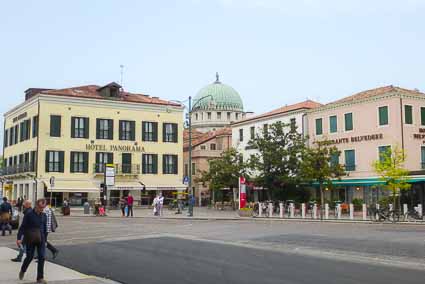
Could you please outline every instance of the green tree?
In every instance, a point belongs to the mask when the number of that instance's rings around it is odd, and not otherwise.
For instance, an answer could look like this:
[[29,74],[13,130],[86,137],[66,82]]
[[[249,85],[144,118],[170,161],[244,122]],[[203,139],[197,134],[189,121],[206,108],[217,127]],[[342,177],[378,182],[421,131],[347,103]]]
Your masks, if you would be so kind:
[[208,171],[202,171],[200,178],[195,179],[197,182],[201,182],[208,185],[213,194],[213,201],[214,201],[216,193],[224,188],[228,188],[232,191],[233,195],[233,205],[235,209],[236,195],[236,190],[238,187],[239,177],[243,176],[246,177],[246,166],[243,160],[242,154],[238,153],[236,149],[232,148],[228,150],[223,152],[219,158],[215,158],[208,160],[209,166]]
[[280,122],[276,122],[268,126],[268,128],[263,130],[262,136],[257,133],[256,137],[249,142],[249,147],[257,149],[259,152],[251,156],[249,160],[249,167],[255,175],[255,183],[267,189],[268,199],[273,200],[277,192],[300,183],[299,174],[302,153],[305,149],[305,140],[301,134],[297,132],[295,127],[291,127],[291,125]]
[[408,189],[412,186],[408,182],[409,171],[404,168],[404,164],[406,157],[404,151],[395,146],[394,151],[389,148],[381,153],[379,159],[373,162],[373,166],[376,173],[380,176],[380,180],[384,182],[384,188],[391,191],[392,195],[393,209],[396,209],[396,203],[400,209],[400,200],[397,196],[401,189],[402,190]]
[[339,164],[338,159],[339,161],[340,151],[335,147],[322,142],[315,147],[307,148],[303,155],[301,166],[301,175],[307,182],[314,182],[319,183],[321,207],[320,205],[321,219],[323,219],[324,199],[324,185],[331,187],[332,183],[332,180],[340,178],[345,172],[342,165]]

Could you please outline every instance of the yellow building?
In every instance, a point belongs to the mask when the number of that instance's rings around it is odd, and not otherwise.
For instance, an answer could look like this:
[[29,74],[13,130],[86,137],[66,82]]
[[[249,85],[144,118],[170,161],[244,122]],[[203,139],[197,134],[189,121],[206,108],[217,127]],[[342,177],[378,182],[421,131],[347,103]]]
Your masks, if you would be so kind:
[[108,187],[108,198],[112,204],[116,204],[121,196],[131,193],[137,202],[147,205],[158,190],[171,197],[173,192],[186,189],[182,182],[183,154],[183,109],[181,105],[145,95],[125,92],[116,82],[102,87],[92,85],[62,89],[39,89],[31,88],[26,91],[24,102],[4,114],[4,146],[3,195],[15,200],[20,196],[33,200],[41,197],[52,198],[54,204],[59,205],[67,198],[73,205],[79,205],[99,198],[103,184],[105,164],[114,164],[116,177],[114,185]]

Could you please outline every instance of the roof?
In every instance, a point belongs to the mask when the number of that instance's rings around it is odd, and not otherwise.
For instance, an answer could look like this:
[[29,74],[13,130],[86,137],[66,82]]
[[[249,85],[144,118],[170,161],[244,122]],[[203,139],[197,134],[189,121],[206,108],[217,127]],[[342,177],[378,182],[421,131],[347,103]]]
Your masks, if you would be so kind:
[[311,100],[307,100],[302,102],[290,105],[284,106],[274,110],[258,115],[249,117],[239,121],[232,123],[234,124],[238,124],[250,121],[269,117],[297,110],[306,109],[311,109],[316,108],[322,106],[322,104]]
[[120,91],[119,97],[108,97],[102,96],[100,92],[103,88],[112,86],[116,87],[120,85],[115,83],[111,83],[105,86],[91,85],[82,86],[60,89],[41,90],[38,94],[60,96],[78,98],[84,98],[95,99],[108,100],[138,103],[153,104],[162,105],[181,106],[180,104],[160,99],[156,97],[151,97],[147,95],[141,94],[132,93],[124,91]]
[[[204,133],[199,133],[198,131],[198,135],[194,137],[193,135],[192,137],[192,147],[195,147],[208,141],[214,138],[221,136],[228,136],[232,135],[232,131],[231,128],[222,128],[215,130]],[[188,139],[184,141],[184,149],[188,148],[189,143]],[[185,132],[187,131],[186,129]]]
[[326,106],[343,103],[350,103],[355,101],[374,97],[382,95],[393,92],[398,92],[405,93],[411,95],[423,97],[425,98],[425,94],[417,90],[412,90],[398,87],[396,86],[390,85],[388,86],[380,87],[360,92],[350,96],[331,102],[325,105]]

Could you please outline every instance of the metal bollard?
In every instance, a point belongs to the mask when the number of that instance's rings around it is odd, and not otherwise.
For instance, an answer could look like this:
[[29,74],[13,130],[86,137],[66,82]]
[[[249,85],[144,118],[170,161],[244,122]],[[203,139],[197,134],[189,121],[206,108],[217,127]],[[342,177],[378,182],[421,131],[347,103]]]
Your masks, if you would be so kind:
[[364,221],[367,220],[367,208],[366,204],[362,204],[362,218]]
[[329,219],[329,205],[327,202],[325,205],[325,219]]
[[[380,205],[378,204],[376,204],[376,210],[378,211],[380,209]],[[375,218],[376,216],[376,220],[379,220],[379,215],[377,211]]]
[[268,210],[269,208],[269,212],[267,213],[269,213],[269,217],[273,217],[273,203],[270,202],[269,205]]
[[294,203],[290,203],[290,218],[294,218]]
[[337,219],[341,219],[341,206],[339,203],[337,206]]
[[262,217],[262,203],[261,202],[257,203],[259,204],[259,217]]
[[349,206],[350,215],[350,219],[353,220],[354,218],[354,205],[350,203]]
[[306,216],[306,208],[305,203],[302,203],[301,206],[301,215],[304,220]]
[[408,205],[407,204],[403,204],[403,214],[406,214],[408,211]]
[[280,204],[279,202],[280,211],[279,209],[280,214],[280,218],[284,218],[284,207],[282,201]]
[[313,219],[317,219],[317,206],[315,203],[313,206],[313,210],[312,208],[313,212]]

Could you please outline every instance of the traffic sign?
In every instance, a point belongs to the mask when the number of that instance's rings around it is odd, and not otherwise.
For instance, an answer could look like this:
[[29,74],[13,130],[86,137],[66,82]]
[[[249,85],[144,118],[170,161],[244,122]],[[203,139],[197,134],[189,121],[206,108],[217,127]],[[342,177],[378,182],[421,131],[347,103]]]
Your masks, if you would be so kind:
[[183,181],[184,184],[187,185],[188,185],[189,181],[189,177],[188,176],[184,176]]

